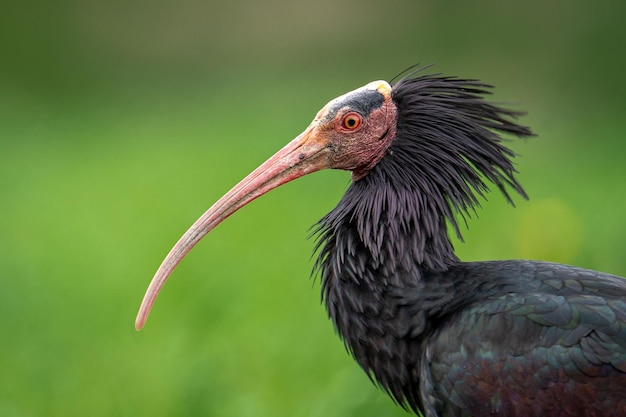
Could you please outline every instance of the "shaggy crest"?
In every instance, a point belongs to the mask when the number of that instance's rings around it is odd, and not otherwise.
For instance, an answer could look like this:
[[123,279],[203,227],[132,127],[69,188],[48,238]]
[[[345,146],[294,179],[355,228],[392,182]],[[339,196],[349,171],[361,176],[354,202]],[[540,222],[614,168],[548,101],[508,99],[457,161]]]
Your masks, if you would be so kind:
[[[501,132],[519,137],[533,136],[530,129],[515,123],[515,118],[523,113],[503,108],[484,100],[492,87],[476,80],[461,79],[436,74],[404,77],[393,86],[392,97],[398,109],[397,134],[385,156],[363,179],[352,183],[339,204],[317,224],[315,231],[318,235],[317,249],[321,248],[315,269],[323,266],[339,271],[339,264],[328,265],[329,251],[345,249],[350,252],[355,250],[355,235],[342,233],[342,229],[353,227],[377,264],[395,262],[408,268],[416,262],[427,270],[441,270],[458,261],[446,230],[446,221],[450,224],[458,237],[462,238],[456,215],[464,220],[480,205],[479,197],[484,198],[490,182],[496,185],[508,201],[512,202],[507,186],[526,198],[526,194],[514,176],[516,171],[512,161],[514,152],[502,144]],[[350,239],[342,243],[341,238]]]

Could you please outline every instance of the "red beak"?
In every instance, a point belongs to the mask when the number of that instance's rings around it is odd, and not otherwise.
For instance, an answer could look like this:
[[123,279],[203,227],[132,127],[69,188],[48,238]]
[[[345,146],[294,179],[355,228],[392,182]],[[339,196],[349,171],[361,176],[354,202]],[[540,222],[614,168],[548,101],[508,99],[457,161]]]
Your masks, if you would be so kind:
[[163,261],[152,280],[145,294],[136,319],[135,326],[138,331],[143,327],[159,292],[174,269],[189,251],[208,233],[229,216],[245,205],[271,190],[281,185],[305,175],[329,167],[327,141],[324,135],[320,135],[315,120],[306,130],[265,162],[246,177],[222,197],[197,220],[177,242]]

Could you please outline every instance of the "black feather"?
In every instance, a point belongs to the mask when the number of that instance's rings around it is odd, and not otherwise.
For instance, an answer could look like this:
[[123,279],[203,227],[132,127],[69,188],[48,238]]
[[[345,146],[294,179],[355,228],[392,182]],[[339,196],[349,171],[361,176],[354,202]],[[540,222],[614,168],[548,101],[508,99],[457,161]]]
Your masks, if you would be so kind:
[[364,178],[352,183],[338,205],[316,225],[318,258],[314,269],[321,272],[323,301],[344,343],[366,373],[401,405],[428,416],[547,416],[626,415],[626,280],[609,275],[556,264],[526,261],[507,261],[463,263],[456,256],[446,228],[448,223],[460,238],[457,216],[463,219],[474,211],[492,183],[512,202],[509,189],[527,197],[515,177],[514,152],[505,146],[500,134],[529,137],[532,131],[514,121],[521,113],[484,101],[491,87],[478,81],[435,75],[405,77],[394,85],[391,96],[398,108],[397,134],[386,154]]
[[[319,234],[318,250],[334,235],[336,228],[346,220],[354,223],[367,249],[375,260],[389,262],[410,263],[417,262],[430,270],[439,270],[458,261],[446,230],[446,221],[450,223],[458,237],[462,238],[456,216],[463,218],[480,205],[478,196],[483,197],[488,188],[485,179],[495,184],[512,203],[507,186],[526,198],[526,193],[514,177],[516,171],[511,160],[515,153],[503,145],[499,132],[525,137],[532,135],[530,129],[516,124],[513,120],[523,113],[501,108],[484,100],[490,86],[481,82],[437,75],[426,75],[412,78],[403,78],[393,86],[392,97],[398,108],[397,133],[386,155],[365,178],[352,184],[336,208],[319,222],[316,230]],[[323,265],[327,251],[321,250],[317,266]],[[396,254],[408,255],[397,259]]]

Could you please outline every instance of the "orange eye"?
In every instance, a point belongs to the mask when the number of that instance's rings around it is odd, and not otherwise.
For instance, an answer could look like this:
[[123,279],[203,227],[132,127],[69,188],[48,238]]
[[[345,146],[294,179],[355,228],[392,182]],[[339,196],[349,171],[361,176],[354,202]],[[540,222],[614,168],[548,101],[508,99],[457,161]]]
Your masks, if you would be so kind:
[[350,130],[354,130],[358,128],[361,124],[362,122],[362,116],[359,114],[355,112],[351,112],[344,115],[344,116],[341,124],[344,129]]

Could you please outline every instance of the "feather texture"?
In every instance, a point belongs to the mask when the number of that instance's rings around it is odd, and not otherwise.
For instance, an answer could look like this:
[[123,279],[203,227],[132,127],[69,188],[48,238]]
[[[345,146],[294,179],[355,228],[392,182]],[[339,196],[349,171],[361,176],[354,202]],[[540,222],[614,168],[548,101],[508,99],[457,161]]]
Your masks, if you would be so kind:
[[447,231],[447,224],[461,238],[458,218],[464,219],[476,209],[492,182],[511,202],[510,190],[527,197],[515,176],[514,153],[504,145],[500,133],[528,138],[532,132],[514,121],[521,113],[504,109],[483,99],[491,87],[480,82],[436,75],[424,75],[401,79],[391,92],[398,111],[397,134],[383,159],[363,178],[351,184],[336,208],[320,220],[316,228],[318,258],[314,269],[321,271],[323,300],[339,334],[363,370],[401,405],[429,416],[547,416],[626,415],[626,281],[621,278],[562,265],[527,261],[507,261],[463,263],[456,256]]

